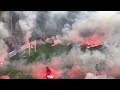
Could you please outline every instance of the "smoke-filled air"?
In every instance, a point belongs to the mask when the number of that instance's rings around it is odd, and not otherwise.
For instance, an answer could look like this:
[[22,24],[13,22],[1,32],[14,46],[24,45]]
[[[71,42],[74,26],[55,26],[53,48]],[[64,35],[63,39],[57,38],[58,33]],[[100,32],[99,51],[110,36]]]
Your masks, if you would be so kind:
[[119,79],[120,77],[120,47],[120,11],[0,11],[0,79]]

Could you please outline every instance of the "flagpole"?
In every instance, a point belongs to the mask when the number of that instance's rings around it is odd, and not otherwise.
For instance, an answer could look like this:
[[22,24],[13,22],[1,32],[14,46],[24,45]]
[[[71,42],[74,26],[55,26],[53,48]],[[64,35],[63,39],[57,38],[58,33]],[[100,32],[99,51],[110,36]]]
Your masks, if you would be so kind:
[[29,55],[30,57],[30,52],[31,52],[30,48],[31,48],[30,40],[28,38],[29,46]]
[[13,29],[12,26],[12,12],[10,13],[11,15],[11,31]]
[[35,41],[35,53],[36,51],[36,39]]
[[29,57],[30,55],[30,42],[29,44]]

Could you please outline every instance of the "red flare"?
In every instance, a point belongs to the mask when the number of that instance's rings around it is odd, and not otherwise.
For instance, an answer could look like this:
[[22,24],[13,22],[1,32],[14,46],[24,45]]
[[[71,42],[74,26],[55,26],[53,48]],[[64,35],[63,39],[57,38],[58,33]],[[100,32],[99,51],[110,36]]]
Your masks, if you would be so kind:
[[4,61],[1,57],[0,60],[0,65],[3,65]]
[[53,77],[53,75],[47,75],[47,79],[52,79]]
[[50,67],[46,67],[46,79],[52,79],[53,77],[52,73],[51,75],[51,70],[48,68]]
[[103,42],[102,37],[99,36],[95,34],[96,35],[94,35],[90,37],[84,38],[84,41],[82,45],[80,43],[80,46],[85,46],[83,47],[89,48],[101,46],[103,45]]
[[1,60],[0,62],[1,66],[3,63]]

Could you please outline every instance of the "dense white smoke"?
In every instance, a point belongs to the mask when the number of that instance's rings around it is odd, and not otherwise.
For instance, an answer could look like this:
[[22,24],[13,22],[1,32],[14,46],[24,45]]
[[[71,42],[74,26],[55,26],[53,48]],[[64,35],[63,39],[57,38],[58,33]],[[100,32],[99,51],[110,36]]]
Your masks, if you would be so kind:
[[[63,78],[78,79],[82,78],[89,79],[106,79],[119,78],[120,74],[119,70],[120,66],[119,60],[120,58],[119,54],[120,52],[119,42],[120,38],[120,29],[119,25],[120,21],[120,15],[118,11],[80,11],[76,12],[64,11],[49,11],[44,12],[34,11],[17,11],[14,13],[19,14],[19,21],[18,19],[21,28],[24,35],[24,40],[27,44],[34,33],[32,32],[36,32],[35,35],[41,36],[42,33],[45,33],[45,35],[53,35],[57,34],[58,36],[55,38],[49,38],[53,40],[52,41],[48,40],[47,39],[45,43],[51,41],[49,42],[54,42],[53,46],[57,45],[58,44],[64,45],[64,43],[69,42],[69,41],[73,43],[82,44],[85,42],[93,42],[98,40],[103,42],[103,51],[95,50],[93,51],[87,50],[84,52],[79,46],[75,45],[72,48],[68,54],[62,53],[57,56],[52,56],[47,60],[41,60],[31,64],[26,64],[27,61],[22,59],[18,61],[13,62],[10,66],[16,67],[14,69],[30,74],[34,78],[40,79],[44,79],[45,77],[45,67],[48,66],[50,67],[52,71],[55,78]],[[8,12],[4,12],[3,14],[4,22],[0,21],[0,43],[1,47],[0,56],[1,57],[5,58],[7,55],[7,46],[3,40],[2,38],[8,37],[10,32],[9,25],[6,24],[11,22],[9,22],[10,17]],[[96,76],[95,73],[95,64],[99,64],[100,71],[100,75]],[[61,36],[58,35],[60,34]]]
[[107,75],[100,75],[96,76],[95,74],[91,73],[87,73],[85,79],[115,79],[112,77],[107,77]]
[[24,39],[26,43],[28,43],[31,36],[31,34],[36,27],[36,24],[37,12],[33,11],[25,11],[21,12],[15,12],[21,15],[20,20],[19,19],[20,26],[22,29],[23,33],[25,33],[26,34],[25,39]]
[[[6,65],[6,60],[5,60],[8,54],[8,48],[3,39],[9,36],[9,33],[5,24],[6,23],[4,23],[0,21],[0,68],[5,69],[6,67],[5,68]],[[5,65],[3,65],[4,63]]]
[[[66,40],[66,38],[69,42],[69,40],[73,42],[79,42],[79,40],[84,40],[81,38],[79,38],[79,33],[82,32],[92,31],[98,35],[103,41],[106,45],[105,45],[107,49],[103,50],[107,53],[103,53],[99,51],[95,51],[91,52],[93,53],[91,56],[91,53],[89,51],[81,54],[80,51],[78,54],[76,50],[75,50],[71,56],[69,52],[69,59],[70,57],[75,61],[80,63],[77,63],[80,68],[81,62],[83,66],[83,67],[87,68],[87,72],[94,72],[95,70],[95,64],[98,63],[104,62],[107,64],[105,64],[106,69],[104,68],[107,73],[106,74],[114,76],[119,76],[119,70],[118,72],[119,66],[119,47],[114,47],[113,49],[113,46],[109,46],[106,42],[113,43],[114,40],[116,42],[114,43],[119,43],[119,27],[120,17],[119,12],[113,11],[109,11],[91,12],[86,12],[82,11],[84,12],[80,12],[77,16],[74,23],[70,26],[70,24],[65,23],[65,25],[68,24],[61,30],[67,30],[67,32],[64,32],[63,35],[63,40]],[[68,61],[67,56],[63,57],[65,58],[66,62]],[[110,68],[111,68],[111,71],[107,70]],[[103,66],[101,65],[100,67],[104,67],[104,64]],[[115,68],[113,67],[116,66]],[[72,50],[71,52],[73,52]],[[78,56],[78,60],[77,58]],[[66,28],[67,27],[69,28]],[[72,63],[73,65],[73,62]],[[108,71],[110,72],[107,72]]]

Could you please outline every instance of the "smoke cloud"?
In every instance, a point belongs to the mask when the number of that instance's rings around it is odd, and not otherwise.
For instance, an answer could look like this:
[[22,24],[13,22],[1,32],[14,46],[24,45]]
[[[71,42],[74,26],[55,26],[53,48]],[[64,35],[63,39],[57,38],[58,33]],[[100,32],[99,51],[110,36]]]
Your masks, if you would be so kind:
[[[4,39],[10,37],[14,31],[17,32],[19,31],[18,35],[21,34],[21,35],[23,42],[27,43],[31,40],[29,39],[34,36],[35,40],[37,36],[39,37],[47,35],[48,36],[53,36],[48,39],[44,42],[45,41],[39,41],[41,42],[48,43],[55,42],[50,46],[55,46],[59,44],[64,45],[69,43],[67,42],[73,43],[71,50],[66,54],[65,52],[60,54],[56,56],[56,55],[51,56],[48,60],[41,59],[33,63],[28,64],[26,59],[15,60],[14,62],[10,61],[6,61],[7,65],[9,65],[15,69],[15,70],[26,73],[32,76],[32,78],[39,79],[45,79],[46,72],[45,67],[49,66],[55,79],[67,79],[101,79],[112,79],[119,78],[120,74],[119,70],[120,66],[119,61],[120,55],[119,57],[120,49],[119,44],[120,44],[119,40],[120,40],[120,29],[119,25],[120,21],[120,13],[117,11],[15,11],[11,12],[5,11],[7,12],[3,12],[1,17],[3,18],[0,22],[0,60],[4,60],[7,56],[8,54],[8,50],[10,47],[5,41]],[[86,45],[84,44],[90,45],[92,45],[87,48],[91,48],[91,46],[100,45],[104,45],[100,48],[103,50],[92,50],[87,49],[84,51],[82,51],[82,47],[79,46],[82,45]],[[95,65],[99,63],[100,75],[96,76],[95,73],[96,70]],[[11,14],[15,14],[13,18],[13,20],[11,20]],[[11,22],[12,22],[16,23],[13,25],[11,30]],[[11,42],[14,44],[19,40],[12,42],[13,38],[11,41],[7,40]],[[46,55],[43,53],[39,53],[41,54]],[[20,37],[21,36],[16,36],[16,37]],[[14,18],[16,17],[17,19]],[[18,28],[19,25],[19,30]]]

